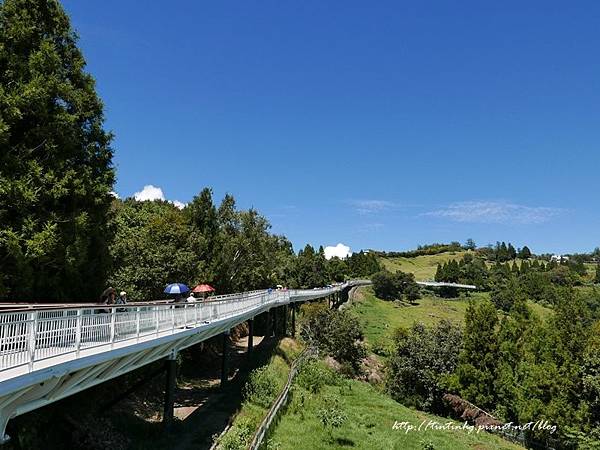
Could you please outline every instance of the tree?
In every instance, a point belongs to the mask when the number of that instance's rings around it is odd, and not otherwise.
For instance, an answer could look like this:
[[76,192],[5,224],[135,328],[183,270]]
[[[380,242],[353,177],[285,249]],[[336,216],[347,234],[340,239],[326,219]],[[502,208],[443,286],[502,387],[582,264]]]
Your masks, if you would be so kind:
[[518,255],[519,258],[522,259],[530,259],[532,256],[532,254],[530,250],[527,246],[524,246],[523,248],[519,250]]
[[388,392],[398,401],[406,405],[438,413],[443,412],[444,406],[442,400],[444,392],[443,379],[454,371],[456,366],[461,345],[461,331],[459,327],[443,319],[439,324],[431,328],[427,328],[421,323],[415,323],[410,330],[400,329],[395,332],[395,350],[388,362],[386,385]]
[[517,256],[517,253],[514,247],[510,242],[508,245],[507,251],[508,257],[510,260],[514,260]]
[[363,333],[358,319],[346,310],[333,310],[322,304],[309,305],[302,308],[303,315],[300,325],[300,334],[303,340],[317,346],[322,352],[331,356],[349,368],[351,372],[357,373],[362,359],[367,355],[361,342]]
[[498,342],[496,331],[498,320],[496,309],[490,301],[484,301],[476,304],[471,300],[465,315],[465,327],[462,351],[459,356],[459,363],[450,383],[452,387],[458,391],[462,397],[482,408],[494,408],[496,397],[494,389],[494,381],[496,377]]
[[468,250],[475,250],[476,248],[476,244],[474,240],[470,238],[465,242],[464,248]]
[[600,284],[600,264],[599,264],[597,265],[596,265],[594,281],[594,283],[599,284]]
[[115,262],[114,269],[109,280],[112,286],[128,291],[129,300],[150,300],[162,297],[165,285],[171,282],[182,282],[187,283],[195,276],[199,261],[193,243],[188,224],[183,213],[168,202],[156,201],[137,202],[131,198],[123,202],[117,201],[112,225],[115,230],[115,238],[110,248],[112,257]]
[[77,45],[77,38],[62,7],[56,0],[6,0],[0,4],[0,224],[0,296],[14,300],[26,297],[47,300],[95,300],[103,288],[109,266],[108,247],[110,236],[107,226],[114,175],[112,164],[111,134],[103,129],[103,106],[95,91],[95,84],[92,76],[85,72],[85,61]]
[[381,299],[388,300],[392,300],[397,299],[397,287],[394,281],[394,277],[392,273],[386,270],[375,273],[371,278],[373,285],[374,292],[377,297]]

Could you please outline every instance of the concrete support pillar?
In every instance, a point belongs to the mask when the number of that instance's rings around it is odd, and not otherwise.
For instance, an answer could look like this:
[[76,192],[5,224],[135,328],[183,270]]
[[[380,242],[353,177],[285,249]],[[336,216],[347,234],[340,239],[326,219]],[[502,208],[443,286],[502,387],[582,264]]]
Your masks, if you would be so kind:
[[287,304],[282,307],[283,312],[282,317],[283,315],[282,334],[285,338],[288,334],[288,328],[289,310]]
[[166,430],[170,429],[172,425],[174,414],[174,393],[176,385],[176,366],[177,352],[173,350],[172,353],[165,359],[166,379],[164,400],[163,423]]
[[291,306],[292,312],[291,311],[292,316],[291,323],[291,336],[294,337],[295,337],[296,331],[295,314],[296,310],[296,304],[292,304]]
[[228,330],[222,334],[222,352],[221,371],[221,375],[220,386],[221,388],[225,387],[228,381],[228,359],[229,341],[230,331]]
[[248,322],[248,343],[247,354],[250,355],[252,354],[253,348],[254,326],[253,324],[254,320],[255,319],[249,319]]
[[279,307],[276,307],[272,310],[273,314],[273,332],[272,336],[279,336],[278,319]]

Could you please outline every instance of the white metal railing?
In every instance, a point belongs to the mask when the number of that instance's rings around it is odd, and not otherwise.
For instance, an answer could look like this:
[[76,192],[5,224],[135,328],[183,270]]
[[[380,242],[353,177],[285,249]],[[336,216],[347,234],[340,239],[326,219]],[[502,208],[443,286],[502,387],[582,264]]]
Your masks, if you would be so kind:
[[206,301],[174,303],[153,303],[126,305],[92,305],[73,307],[50,307],[0,312],[0,372],[17,367],[28,366],[28,372],[34,371],[34,363],[62,355],[73,354],[78,358],[81,352],[98,347],[110,345],[107,351],[117,345],[130,345],[167,334],[172,334],[187,328],[194,328],[217,320],[230,318],[254,310],[260,310],[266,305],[318,298],[340,290],[343,285],[311,290],[263,290],[211,297]]

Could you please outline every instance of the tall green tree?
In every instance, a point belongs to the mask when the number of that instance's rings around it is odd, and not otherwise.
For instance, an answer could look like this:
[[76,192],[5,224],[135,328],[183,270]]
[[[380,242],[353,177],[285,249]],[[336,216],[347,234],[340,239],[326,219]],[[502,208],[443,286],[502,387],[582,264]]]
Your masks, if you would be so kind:
[[496,309],[490,301],[486,300],[476,304],[472,301],[470,302],[465,315],[465,327],[463,343],[463,348],[459,357],[459,362],[451,384],[453,388],[458,390],[461,396],[482,408],[491,409],[495,406],[496,394],[494,388],[494,382],[496,378],[498,355],[498,338],[496,334],[496,328],[498,321]]
[[110,193],[114,180],[112,164],[111,134],[104,130],[103,106],[95,91],[94,79],[85,70],[85,61],[77,45],[77,38],[63,9],[56,0],[4,0],[0,5],[0,295],[8,299],[77,300],[96,298],[103,287],[109,266],[108,245],[110,237],[106,224],[112,197]]

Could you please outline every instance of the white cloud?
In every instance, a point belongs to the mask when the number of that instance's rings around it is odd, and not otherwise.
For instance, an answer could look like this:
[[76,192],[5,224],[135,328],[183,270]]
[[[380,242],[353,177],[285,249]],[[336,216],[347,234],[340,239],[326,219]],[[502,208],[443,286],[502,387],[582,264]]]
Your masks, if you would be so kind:
[[114,191],[110,191],[109,194],[110,195],[115,198],[118,199],[120,199],[120,196]]
[[156,200],[160,200],[164,201],[165,197],[163,192],[161,188],[150,185],[145,185],[143,189],[139,192],[134,193],[135,200],[139,201]]
[[[165,201],[166,199],[164,194],[161,188],[151,185],[145,185],[143,189],[139,192],[134,193],[135,200],[140,201],[151,201],[158,200]],[[180,201],[176,200],[171,201],[167,200],[172,204],[179,209],[183,209],[186,205],[186,204]]]
[[350,203],[359,214],[368,214],[375,213],[390,209],[396,206],[394,203],[384,200],[373,200],[352,200]]
[[479,223],[529,224],[538,224],[543,223],[560,214],[563,210],[558,208],[544,207],[535,207],[504,202],[492,201],[466,201],[451,204],[443,208],[425,213],[422,215],[443,218],[458,222]]
[[338,257],[342,259],[347,257],[352,254],[350,247],[345,245],[339,242],[336,246],[328,246],[324,248],[324,253],[327,260],[331,259],[333,257]]

